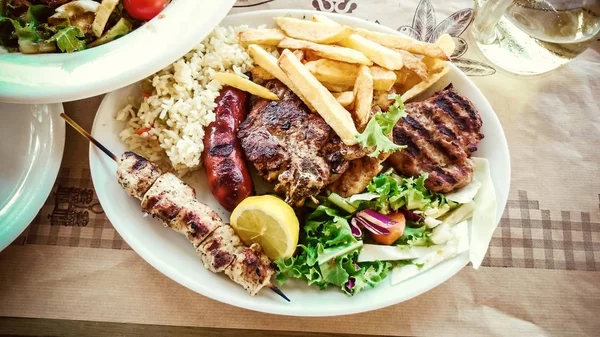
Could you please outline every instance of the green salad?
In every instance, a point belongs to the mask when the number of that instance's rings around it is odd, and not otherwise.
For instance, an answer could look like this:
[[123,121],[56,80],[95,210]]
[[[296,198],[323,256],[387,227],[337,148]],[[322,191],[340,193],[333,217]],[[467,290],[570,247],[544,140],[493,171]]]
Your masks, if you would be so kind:
[[0,0],[0,45],[10,52],[18,52],[30,54],[61,52],[69,53],[105,44],[127,34],[160,13],[169,2],[168,0],[147,1],[143,0]]
[[[364,193],[347,198],[334,194],[319,199],[319,205],[312,204],[313,210],[307,217],[304,228],[304,236],[300,238],[299,253],[295,256],[284,260],[280,259],[275,261],[279,269],[277,280],[282,283],[291,278],[302,279],[310,285],[315,285],[323,289],[333,285],[350,295],[375,286],[388,276],[394,267],[412,264],[415,259],[409,259],[385,261],[362,261],[359,257],[368,243],[374,241],[371,236],[376,233],[385,234],[385,225],[389,227],[396,214],[401,214],[404,221],[402,233],[391,245],[402,252],[410,253],[410,249],[416,247],[430,247],[438,245],[441,241],[436,241],[434,231],[443,221],[438,219],[457,210],[460,204],[448,200],[441,194],[429,191],[424,185],[427,175],[423,175],[416,179],[400,177],[391,169],[374,178]],[[423,267],[416,263],[417,268]]]

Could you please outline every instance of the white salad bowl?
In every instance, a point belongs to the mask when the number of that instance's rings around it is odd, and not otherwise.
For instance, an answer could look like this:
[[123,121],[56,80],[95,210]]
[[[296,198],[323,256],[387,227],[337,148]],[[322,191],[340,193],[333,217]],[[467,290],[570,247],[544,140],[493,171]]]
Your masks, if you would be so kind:
[[136,30],[116,40],[100,46],[69,54],[61,53],[27,55],[19,53],[7,53],[0,50],[0,101],[15,103],[58,103],[86,98],[118,89],[140,80],[165,67],[189,51],[211,31],[227,14],[236,0],[207,1],[189,0],[173,0],[159,15]]
[[[120,234],[133,249],[149,263],[165,275],[194,291],[222,302],[248,309],[275,314],[303,316],[324,316],[350,314],[373,310],[401,302],[421,294],[439,285],[460,271],[470,261],[467,251],[395,286],[391,286],[389,280],[351,297],[336,289],[320,290],[299,281],[288,281],[281,288],[292,301],[287,303],[274,293],[264,290],[254,297],[249,296],[242,287],[230,281],[226,276],[212,273],[204,268],[195,251],[184,236],[166,228],[158,221],[141,213],[139,201],[129,197],[117,182],[115,163],[92,145],[90,149],[90,163],[92,176],[98,197],[108,217]],[[475,155],[489,160],[498,205],[495,221],[499,221],[507,199],[510,180],[510,161],[506,140],[498,118],[486,99],[473,83],[456,66],[452,65],[448,79],[460,93],[471,100],[482,116],[484,137]],[[115,120],[115,113],[126,105],[130,95],[139,95],[139,88],[135,84],[106,95],[97,113],[92,133],[100,142],[119,155],[128,149],[118,135],[125,125]],[[291,10],[260,11],[229,16],[222,21],[221,25],[272,25],[273,17],[289,15],[297,17],[313,15],[311,11]],[[230,214],[221,208],[207,187],[204,171],[199,171],[184,180],[196,189],[198,199],[218,211],[226,221]],[[326,13],[342,24],[390,33],[398,32],[360,19]]]

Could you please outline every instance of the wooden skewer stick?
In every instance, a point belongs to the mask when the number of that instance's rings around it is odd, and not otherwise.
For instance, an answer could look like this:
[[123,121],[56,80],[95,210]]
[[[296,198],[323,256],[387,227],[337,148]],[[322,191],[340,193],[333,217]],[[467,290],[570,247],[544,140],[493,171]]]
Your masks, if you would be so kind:
[[95,139],[85,130],[68,116],[64,112],[59,115],[72,127],[91,142],[111,158],[118,164],[120,163],[119,158],[115,156],[112,152]]
[[[72,127],[101,150],[108,156],[114,160],[117,164],[121,161],[109,150],[94,138],[84,129],[68,116],[64,112],[59,115]],[[267,287],[273,291],[283,298],[288,302],[290,302],[290,300],[280,289],[275,286],[271,284]]]

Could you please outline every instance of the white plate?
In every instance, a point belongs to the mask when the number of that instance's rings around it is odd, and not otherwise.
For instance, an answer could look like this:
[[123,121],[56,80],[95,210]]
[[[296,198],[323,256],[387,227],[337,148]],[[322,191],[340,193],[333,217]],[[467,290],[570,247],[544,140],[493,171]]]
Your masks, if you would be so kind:
[[[142,215],[139,202],[128,196],[117,183],[114,163],[91,145],[90,150],[90,163],[92,176],[98,197],[107,215],[117,230],[134,250],[158,270],[179,283],[199,293],[217,300],[248,309],[277,314],[305,316],[324,316],[356,313],[380,308],[407,300],[433,288],[451,277],[468,263],[467,252],[397,286],[391,287],[387,281],[377,287],[350,297],[335,289],[323,291],[307,286],[302,282],[285,283],[281,288],[293,301],[288,303],[266,289],[255,297],[248,296],[243,289],[222,275],[213,274],[205,269],[186,238],[162,226],[158,221]],[[482,115],[484,139],[476,155],[490,160],[492,178],[496,189],[498,204],[498,222],[506,203],[510,179],[509,153],[502,128],[493,110],[483,95],[464,74],[452,65],[449,78],[460,93],[470,98]],[[117,135],[124,125],[114,120],[115,113],[126,104],[128,96],[137,92],[136,84],[106,95],[96,116],[92,134],[118,155],[127,150]],[[246,24],[252,26],[271,24],[273,16],[292,15],[298,17],[313,14],[308,11],[277,10],[246,13],[227,17],[221,25],[237,25]],[[197,191],[198,199],[216,209],[227,219],[228,215],[217,203],[206,186],[204,172],[197,172],[189,182]],[[351,17],[334,15],[334,19],[352,26],[393,33],[394,31],[381,26]]]
[[101,94],[118,89],[140,80],[165,67],[189,51],[211,31],[225,16],[234,4],[236,0],[205,1],[193,0],[175,0],[158,16],[133,32],[117,40],[101,46],[70,54],[57,53],[51,54],[25,55],[18,53],[8,53],[0,54],[0,101],[16,103],[56,103],[81,99]]
[[59,116],[63,111],[62,104],[44,105],[27,105],[0,103],[0,159],[0,215],[0,251],[9,245],[32,221],[43,205],[52,189],[59,170],[62,158],[65,139],[65,123]]

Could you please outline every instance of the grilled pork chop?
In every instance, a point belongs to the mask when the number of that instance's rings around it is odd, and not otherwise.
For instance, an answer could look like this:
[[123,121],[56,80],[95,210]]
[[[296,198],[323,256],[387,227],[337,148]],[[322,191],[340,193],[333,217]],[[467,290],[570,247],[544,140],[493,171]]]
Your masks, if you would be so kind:
[[396,144],[407,146],[404,150],[394,153],[389,157],[388,161],[399,173],[410,176],[418,176],[424,173],[430,174],[425,184],[428,189],[438,192],[446,193],[467,185],[472,179],[474,166],[469,157],[476,150],[480,140],[484,137],[481,131],[482,121],[480,115],[470,101],[456,92],[451,84],[444,89],[425,101],[406,104],[407,116],[399,121],[393,130],[393,139]]
[[274,80],[265,85],[279,97],[279,102],[256,98],[246,120],[240,124],[238,136],[247,159],[255,166],[261,176],[269,182],[275,184],[275,191],[285,195],[287,202],[294,206],[302,206],[306,198],[317,195],[323,188],[337,179],[348,169],[348,161],[365,156],[364,152],[358,145],[350,147],[344,145],[328,124],[317,113],[311,113],[301,100],[281,82]]

